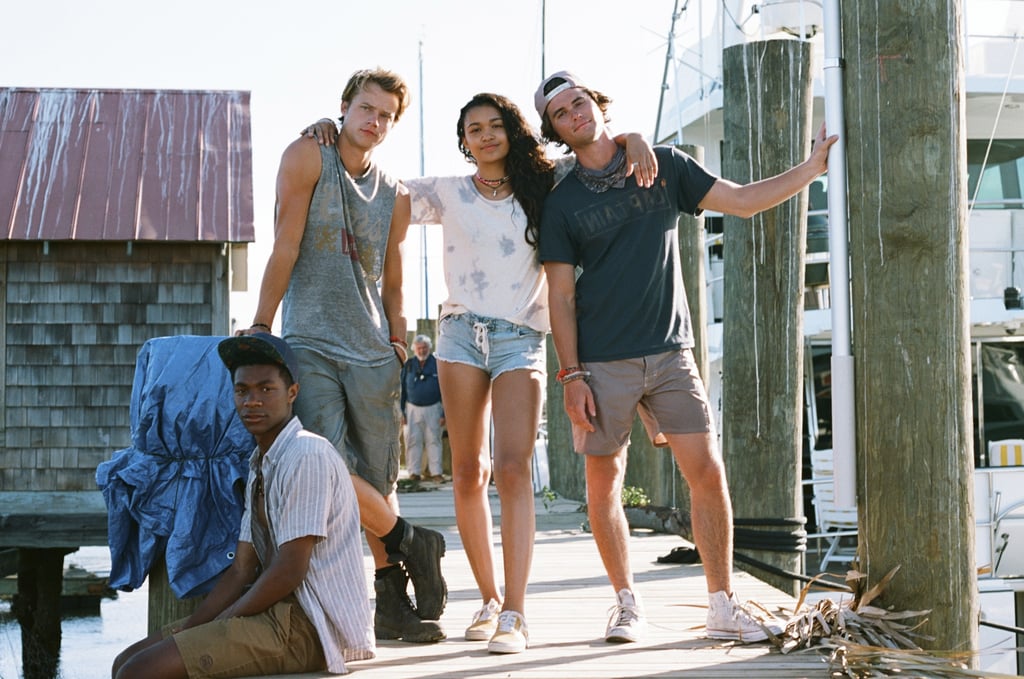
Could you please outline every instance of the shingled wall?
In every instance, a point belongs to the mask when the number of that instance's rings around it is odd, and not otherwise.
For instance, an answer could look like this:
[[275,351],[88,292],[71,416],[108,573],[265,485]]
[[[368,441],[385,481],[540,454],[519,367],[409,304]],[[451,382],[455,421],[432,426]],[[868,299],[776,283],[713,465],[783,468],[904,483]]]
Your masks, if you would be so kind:
[[4,330],[0,338],[5,359],[0,368],[0,491],[71,491],[96,489],[94,474],[98,464],[129,443],[129,407],[136,355],[145,340],[166,335],[226,335],[229,331],[228,290],[228,256],[222,243],[0,242],[0,283],[3,287],[0,323]]

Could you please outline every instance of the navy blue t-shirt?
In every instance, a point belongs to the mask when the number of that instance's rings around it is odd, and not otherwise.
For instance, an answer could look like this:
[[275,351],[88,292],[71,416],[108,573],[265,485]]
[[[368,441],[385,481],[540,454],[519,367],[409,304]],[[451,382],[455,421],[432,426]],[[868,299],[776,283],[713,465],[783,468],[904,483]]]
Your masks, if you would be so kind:
[[694,345],[691,321],[680,269],[677,223],[679,213],[699,214],[698,206],[717,178],[686,154],[673,147],[654,147],[660,169],[654,185],[648,189],[640,188],[633,177],[627,177],[625,187],[597,193],[585,188],[573,172],[557,185],[545,201],[539,240],[539,260],[572,264],[582,269],[576,281],[577,351],[581,362],[601,362],[651,355]]

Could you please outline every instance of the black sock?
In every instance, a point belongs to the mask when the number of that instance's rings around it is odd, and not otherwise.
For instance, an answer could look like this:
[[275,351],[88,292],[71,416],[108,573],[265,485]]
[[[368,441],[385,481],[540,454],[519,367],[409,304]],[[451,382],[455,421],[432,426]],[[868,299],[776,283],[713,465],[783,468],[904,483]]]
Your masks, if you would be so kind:
[[399,516],[394,527],[385,535],[380,538],[389,554],[396,554],[401,552],[400,545],[405,535],[408,524],[403,518]]
[[400,568],[400,566],[396,564],[397,565],[390,565],[380,568],[375,569],[374,573],[375,579],[385,578],[390,571]]

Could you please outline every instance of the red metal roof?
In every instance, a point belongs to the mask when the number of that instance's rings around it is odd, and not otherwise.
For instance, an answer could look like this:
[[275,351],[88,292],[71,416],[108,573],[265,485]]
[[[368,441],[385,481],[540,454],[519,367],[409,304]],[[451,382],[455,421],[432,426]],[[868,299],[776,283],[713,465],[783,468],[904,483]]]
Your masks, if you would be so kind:
[[0,88],[0,240],[189,241],[249,242],[254,241],[251,136],[248,92]]

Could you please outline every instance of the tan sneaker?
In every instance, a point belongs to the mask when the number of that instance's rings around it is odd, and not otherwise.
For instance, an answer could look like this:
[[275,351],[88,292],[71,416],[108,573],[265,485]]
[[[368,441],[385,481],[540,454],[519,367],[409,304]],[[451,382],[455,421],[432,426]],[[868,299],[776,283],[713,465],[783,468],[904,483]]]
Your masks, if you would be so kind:
[[646,631],[646,622],[639,599],[635,593],[628,589],[622,589],[617,594],[617,604],[610,609],[610,616],[606,631],[606,641],[616,643],[636,642],[642,639]]
[[504,611],[499,614],[497,628],[488,645],[488,652],[505,654],[520,653],[528,647],[528,629],[524,618],[520,613],[513,611]]
[[498,623],[498,615],[500,611],[500,605],[496,600],[492,599],[484,606],[475,613],[471,623],[465,632],[465,639],[468,641],[485,641],[491,639],[497,629]]
[[771,622],[762,623],[751,615],[739,602],[735,594],[727,595],[723,590],[709,594],[709,607],[707,617],[707,636],[712,639],[733,640],[743,643],[762,641],[771,636],[776,636],[782,633],[782,627]]

